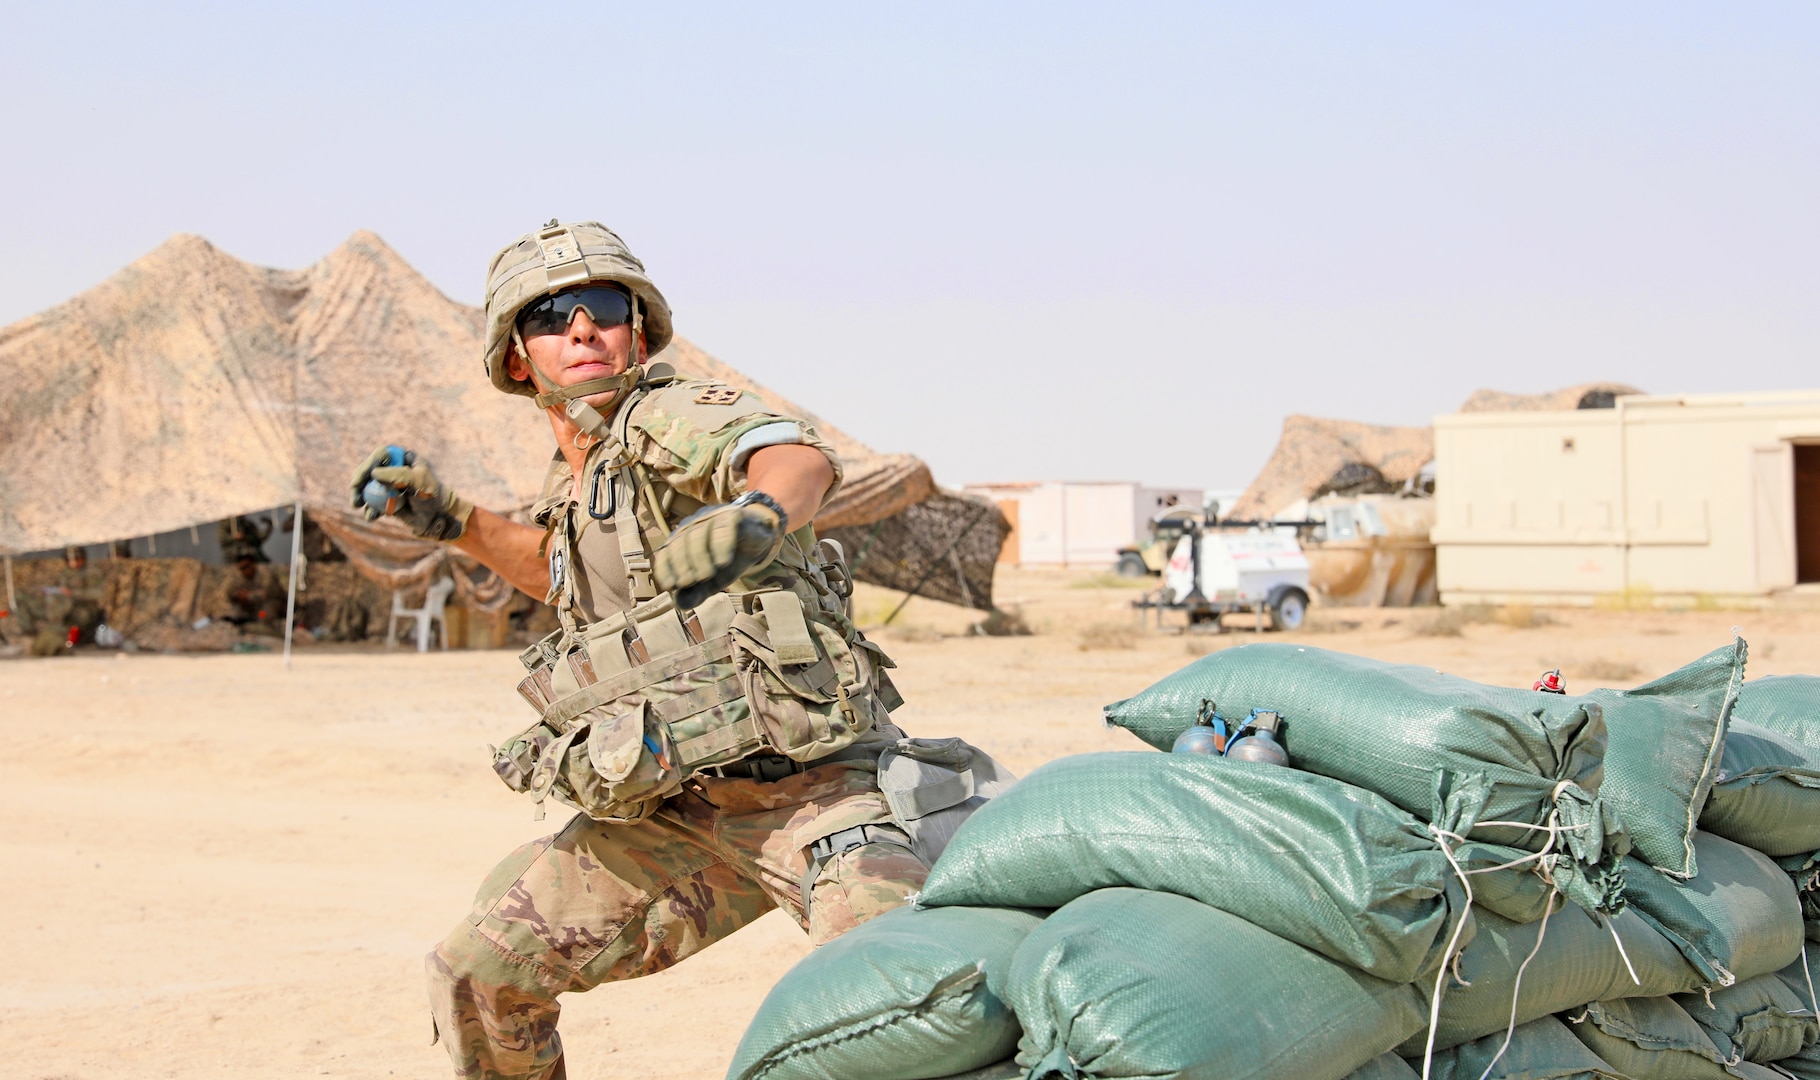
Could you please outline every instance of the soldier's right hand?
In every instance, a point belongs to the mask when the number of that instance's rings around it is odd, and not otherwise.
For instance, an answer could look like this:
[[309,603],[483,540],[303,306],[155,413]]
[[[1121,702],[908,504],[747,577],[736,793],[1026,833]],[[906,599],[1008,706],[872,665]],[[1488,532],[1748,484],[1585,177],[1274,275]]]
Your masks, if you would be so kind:
[[386,445],[376,450],[356,469],[351,481],[353,507],[362,510],[369,522],[387,514],[399,517],[420,538],[441,541],[453,541],[462,535],[474,507],[438,480],[428,461],[408,450]]

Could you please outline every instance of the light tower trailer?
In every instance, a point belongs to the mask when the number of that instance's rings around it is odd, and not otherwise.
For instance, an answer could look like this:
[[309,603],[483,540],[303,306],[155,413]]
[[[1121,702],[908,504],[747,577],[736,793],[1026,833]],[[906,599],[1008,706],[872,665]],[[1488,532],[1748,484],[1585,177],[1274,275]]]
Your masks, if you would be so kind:
[[1309,603],[1309,564],[1298,539],[1301,530],[1314,528],[1319,522],[1230,521],[1195,525],[1180,538],[1163,573],[1163,585],[1133,602],[1135,608],[1155,611],[1160,630],[1164,611],[1186,612],[1188,629],[1220,632],[1222,615],[1233,612],[1253,612],[1261,631],[1266,615],[1273,630],[1297,630],[1304,624]]

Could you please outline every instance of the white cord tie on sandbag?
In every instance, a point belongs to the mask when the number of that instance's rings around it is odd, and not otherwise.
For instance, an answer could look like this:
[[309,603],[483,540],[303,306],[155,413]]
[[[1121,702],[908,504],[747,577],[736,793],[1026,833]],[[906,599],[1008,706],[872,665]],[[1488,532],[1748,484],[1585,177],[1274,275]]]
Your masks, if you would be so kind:
[[[1466,902],[1445,949],[1433,992],[1423,1060],[1422,1080],[1431,1080],[1432,1060],[1440,1007],[1447,977],[1450,971],[1463,986],[1472,986],[1460,973],[1459,965],[1462,952],[1458,946],[1474,897],[1469,876],[1510,869],[1534,863],[1538,874],[1551,888],[1541,921],[1537,942],[1518,970],[1513,986],[1511,1017],[1503,1044],[1478,1080],[1486,1080],[1509,1046],[1514,1033],[1521,981],[1526,968],[1540,950],[1548,921],[1561,894],[1552,877],[1553,851],[1561,833],[1589,828],[1590,822],[1572,826],[1560,825],[1558,809],[1550,812],[1547,822],[1541,825],[1526,822],[1498,821],[1477,821],[1472,828],[1503,827],[1548,833],[1548,839],[1537,852],[1492,866],[1466,870],[1460,866],[1449,843],[1466,843],[1465,836],[1429,824],[1427,828],[1462,886]],[[1637,977],[1620,942],[1618,948],[1634,981]],[[1572,782],[1563,780],[1554,790],[1555,799]],[[1613,927],[1614,942],[1618,938]]]
[[1611,934],[1620,956],[1623,960],[1629,974],[1635,985],[1641,986],[1640,980],[1623,946],[1615,927],[1615,921],[1609,917],[1605,919],[1607,929]]
[[1504,1040],[1498,1051],[1479,1078],[1479,1080],[1488,1080],[1497,1063],[1508,1049],[1514,1035],[1522,978],[1528,966],[1539,952],[1545,939],[1547,925],[1554,907],[1552,895],[1541,920],[1536,943],[1530,953],[1519,967],[1513,983],[1511,1015]]
[[1456,860],[1446,838],[1455,835],[1430,823],[1428,830],[1435,838],[1438,846],[1461,884],[1465,897],[1465,901],[1454,929],[1444,950],[1431,1000],[1431,1006],[1423,1061],[1422,1080],[1430,1080],[1436,1028],[1445,983],[1450,967],[1457,965],[1459,954],[1456,950],[1466,922],[1470,916],[1473,894],[1469,876]]
[[1813,1009],[1816,1016],[1820,1018],[1820,999],[1816,999],[1814,985],[1808,963],[1806,946],[1803,944],[1801,955],[1805,980],[1810,993],[1810,1005]]

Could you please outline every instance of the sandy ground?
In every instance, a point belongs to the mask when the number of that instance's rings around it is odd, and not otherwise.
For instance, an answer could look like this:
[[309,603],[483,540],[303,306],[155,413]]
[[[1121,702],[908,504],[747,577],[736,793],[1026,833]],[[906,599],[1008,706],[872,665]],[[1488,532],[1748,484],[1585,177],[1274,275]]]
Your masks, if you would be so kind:
[[[490,774],[487,749],[530,716],[511,690],[517,661],[511,652],[419,654],[302,651],[288,673],[274,655],[171,657],[98,655],[0,662],[0,735],[11,749],[0,762],[0,911],[0,1076],[21,1078],[383,1076],[446,1077],[446,1057],[430,1045],[419,958],[462,915],[481,876],[515,844],[553,830]],[[1087,575],[1012,571],[1001,577],[1000,598],[1020,604],[1035,637],[962,637],[969,614],[920,600],[879,637],[900,662],[904,726],[919,734],[966,736],[1021,772],[1061,755],[1139,745],[1101,724],[1098,710],[1209,650],[1254,639],[1249,629],[1210,637],[1135,632],[1130,587]],[[1527,685],[1543,667],[1562,666],[1571,689],[1640,682],[1727,641],[1734,624],[1753,642],[1752,674],[1820,671],[1820,614],[1791,612],[1504,612],[1445,637],[1421,632],[1435,612],[1321,611],[1297,640],[1393,660],[1419,662],[1485,681]],[[766,989],[807,948],[794,925],[775,913],[673,971],[573,998],[563,1020],[572,1077],[716,1078]],[[861,616],[880,618],[895,598],[876,591],[858,597]]]

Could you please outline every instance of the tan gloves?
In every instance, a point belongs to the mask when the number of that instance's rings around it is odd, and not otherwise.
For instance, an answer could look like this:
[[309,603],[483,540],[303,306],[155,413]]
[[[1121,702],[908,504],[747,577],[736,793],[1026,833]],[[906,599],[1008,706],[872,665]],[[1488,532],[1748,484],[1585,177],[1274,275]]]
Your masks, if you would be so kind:
[[704,507],[680,522],[668,540],[653,555],[653,573],[658,588],[675,593],[677,606],[690,610],[739,579],[745,573],[774,559],[788,531],[787,517],[777,501],[760,492],[750,492],[727,504]]
[[351,481],[353,507],[363,511],[369,522],[385,515],[397,516],[420,538],[438,541],[453,541],[461,536],[474,507],[440,482],[427,461],[397,446],[386,446],[375,451],[356,470]]

